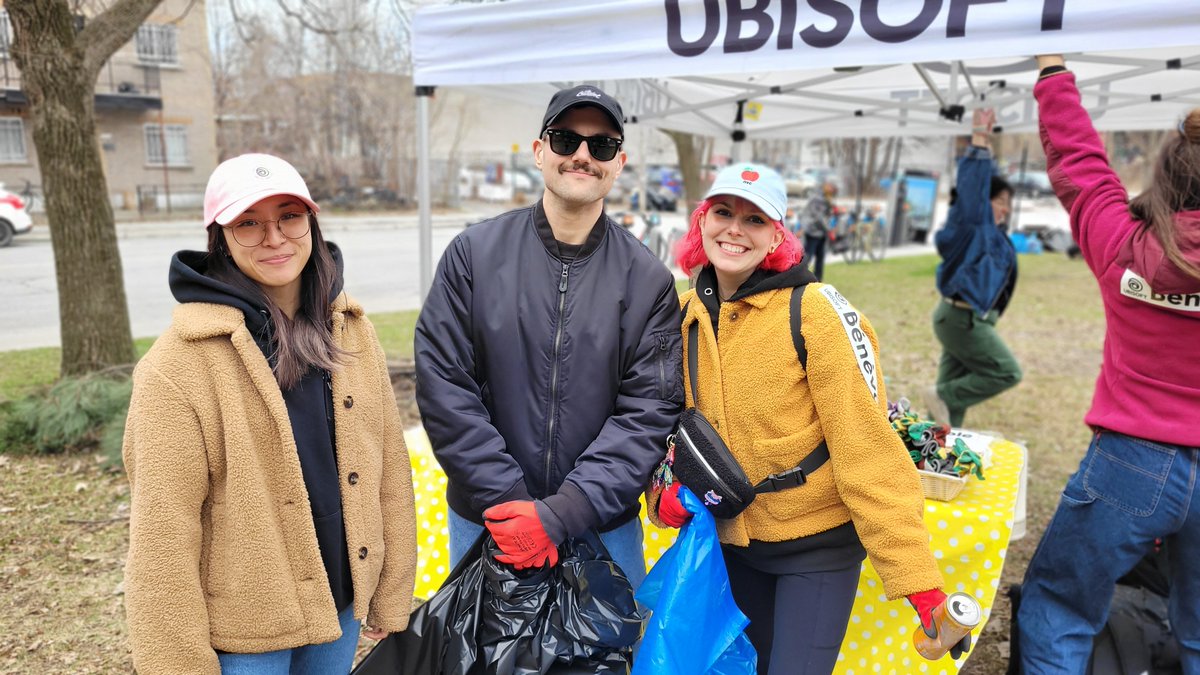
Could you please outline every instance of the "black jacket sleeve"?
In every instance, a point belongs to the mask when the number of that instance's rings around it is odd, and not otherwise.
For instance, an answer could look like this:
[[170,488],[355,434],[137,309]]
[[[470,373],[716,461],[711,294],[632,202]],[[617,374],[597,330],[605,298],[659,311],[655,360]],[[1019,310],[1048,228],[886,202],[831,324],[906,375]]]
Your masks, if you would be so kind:
[[417,400],[423,423],[435,455],[453,485],[469,495],[472,506],[481,512],[494,505],[508,501],[530,499],[521,468],[506,450],[505,441],[492,423],[484,402],[481,388],[475,377],[475,354],[471,334],[472,281],[469,245],[460,235],[448,247],[441,260],[415,329],[414,352],[417,380]]
[[612,413],[597,436],[578,459],[556,494],[544,500],[562,522],[568,535],[577,536],[589,528],[607,523],[636,504],[648,481],[651,471],[665,456],[665,440],[672,430],[683,407],[682,356],[679,301],[671,275],[664,274],[660,285],[646,289],[655,293],[654,305],[640,333],[640,338],[624,372]]

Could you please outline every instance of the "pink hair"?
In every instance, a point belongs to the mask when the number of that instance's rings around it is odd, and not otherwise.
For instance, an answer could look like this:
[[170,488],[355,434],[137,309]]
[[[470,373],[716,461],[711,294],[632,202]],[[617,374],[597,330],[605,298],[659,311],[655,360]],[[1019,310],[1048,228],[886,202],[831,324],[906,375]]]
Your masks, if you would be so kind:
[[[703,238],[700,226],[701,217],[709,211],[715,202],[712,198],[701,201],[691,215],[688,232],[678,243],[675,251],[677,264],[685,273],[689,273],[694,269],[708,264],[709,260],[703,249]],[[785,227],[782,221],[772,221],[774,225],[783,235],[783,239],[774,252],[768,254],[760,264],[760,268],[776,272],[780,272],[790,268],[801,261],[803,257],[803,248],[793,233]]]

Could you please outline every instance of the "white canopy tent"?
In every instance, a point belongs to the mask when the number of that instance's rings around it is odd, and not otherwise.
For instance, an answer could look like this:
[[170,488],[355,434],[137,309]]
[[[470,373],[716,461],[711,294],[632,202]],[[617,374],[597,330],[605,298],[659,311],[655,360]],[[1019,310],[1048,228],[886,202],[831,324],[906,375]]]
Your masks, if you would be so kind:
[[621,101],[629,122],[720,137],[805,138],[954,135],[969,133],[970,110],[984,105],[997,108],[998,122],[1007,132],[1037,129],[1032,91],[1036,75],[1031,53],[1065,53],[1099,129],[1152,129],[1173,127],[1186,109],[1200,105],[1200,8],[1195,0],[893,0],[757,0],[751,3],[735,0],[516,0],[494,4],[427,7],[418,11],[414,24],[414,79],[418,89],[421,298],[427,293],[432,277],[428,155],[428,97],[438,85],[467,87],[541,106],[556,89],[586,81],[597,84]]

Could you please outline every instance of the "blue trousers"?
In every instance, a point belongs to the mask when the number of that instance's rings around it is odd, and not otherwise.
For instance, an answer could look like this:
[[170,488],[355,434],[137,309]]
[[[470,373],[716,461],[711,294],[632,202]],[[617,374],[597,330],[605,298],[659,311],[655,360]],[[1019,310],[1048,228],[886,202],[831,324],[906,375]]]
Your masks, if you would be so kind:
[[[643,548],[643,538],[640,520],[636,518],[627,523],[609,532],[600,533],[600,537],[613,560],[626,575],[634,590],[637,590],[647,574]],[[483,530],[483,526],[474,523],[456,514],[453,509],[449,509],[448,523],[451,567],[456,566],[466,555]]]
[[1027,568],[1018,615],[1020,650],[1025,675],[1084,673],[1095,636],[1106,622],[1116,581],[1152,549],[1155,538],[1167,540],[1171,572],[1169,614],[1172,630],[1180,644],[1184,672],[1188,675],[1200,675],[1200,503],[1197,499],[1200,456],[1199,448],[1163,444],[1107,431],[1096,433],[1078,471],[1069,479],[1056,512]]
[[338,617],[342,630],[342,637],[332,642],[305,646],[263,653],[242,654],[238,653],[217,653],[222,675],[329,675],[350,673],[359,639],[360,622],[354,618],[354,612],[352,604],[341,612]]

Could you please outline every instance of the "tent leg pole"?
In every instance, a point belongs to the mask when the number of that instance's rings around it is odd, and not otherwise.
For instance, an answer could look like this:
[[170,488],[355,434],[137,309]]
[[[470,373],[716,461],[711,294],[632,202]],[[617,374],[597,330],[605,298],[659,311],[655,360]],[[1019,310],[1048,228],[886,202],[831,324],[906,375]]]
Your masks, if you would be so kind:
[[638,187],[639,201],[638,210],[643,213],[649,213],[650,209],[648,196],[649,170],[647,143],[646,137],[649,132],[650,127],[644,128],[637,126],[638,134],[638,160],[639,170],[638,175],[639,183]]
[[417,178],[419,217],[419,299],[422,305],[428,294],[432,283],[432,226],[431,203],[431,163],[429,141],[429,102],[435,88],[426,86],[416,86],[418,171]]

